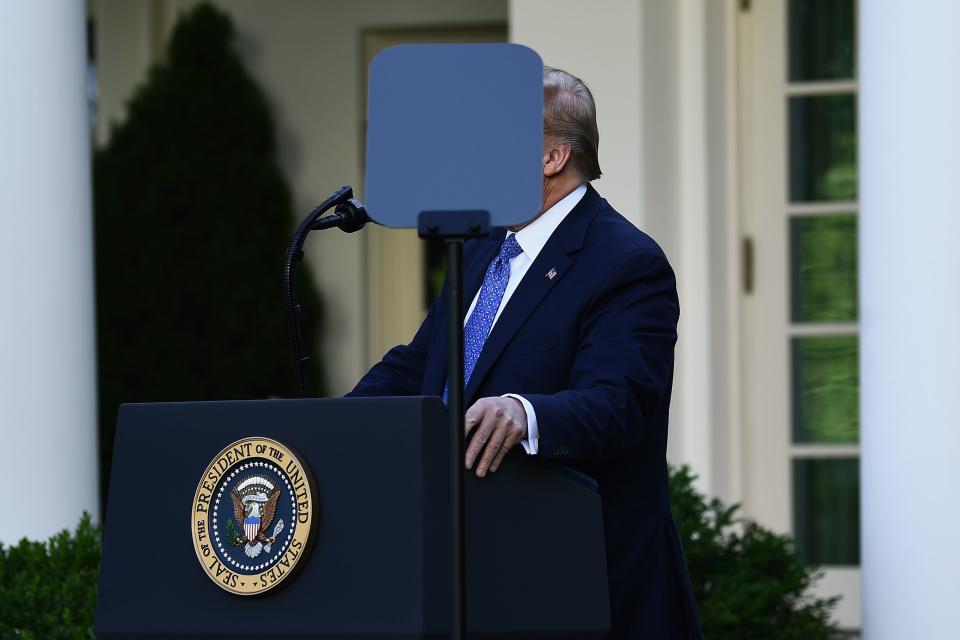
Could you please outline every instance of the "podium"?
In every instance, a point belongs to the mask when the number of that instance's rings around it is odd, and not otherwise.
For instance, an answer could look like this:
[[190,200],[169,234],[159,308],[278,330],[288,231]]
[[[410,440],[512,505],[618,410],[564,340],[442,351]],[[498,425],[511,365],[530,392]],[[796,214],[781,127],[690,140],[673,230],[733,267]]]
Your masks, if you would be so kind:
[[[408,397],[133,404],[120,407],[106,519],[94,630],[98,638],[291,637],[369,639],[446,638],[450,627],[449,432],[445,408],[437,397]],[[600,498],[592,480],[565,466],[529,457],[518,446],[497,472],[481,480],[466,470],[467,635],[471,638],[602,639],[610,625]],[[194,542],[198,487],[211,463],[229,444],[252,437],[274,440],[289,447],[312,473],[313,525],[309,543],[292,574],[262,596],[241,596],[223,589],[209,576]],[[242,504],[263,507],[256,478],[247,481]],[[281,506],[275,519],[296,522],[295,499]],[[255,542],[255,526],[247,544]]]

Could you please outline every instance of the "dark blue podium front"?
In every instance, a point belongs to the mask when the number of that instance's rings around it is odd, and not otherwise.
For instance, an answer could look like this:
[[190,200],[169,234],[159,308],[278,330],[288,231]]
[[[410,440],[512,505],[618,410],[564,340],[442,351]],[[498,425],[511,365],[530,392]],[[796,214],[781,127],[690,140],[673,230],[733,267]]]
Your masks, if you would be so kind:
[[[448,631],[449,507],[446,413],[438,398],[376,398],[137,404],[120,407],[94,628],[98,638],[179,637],[443,638]],[[601,638],[610,626],[600,499],[590,482],[564,467],[525,456],[514,452],[497,473],[478,481],[471,473],[466,480],[468,627],[470,638]],[[250,436],[273,438],[295,449],[314,474],[319,522],[312,549],[299,574],[277,591],[258,597],[241,597],[222,590],[205,575],[195,553],[187,520],[200,476],[217,453],[231,442]]]

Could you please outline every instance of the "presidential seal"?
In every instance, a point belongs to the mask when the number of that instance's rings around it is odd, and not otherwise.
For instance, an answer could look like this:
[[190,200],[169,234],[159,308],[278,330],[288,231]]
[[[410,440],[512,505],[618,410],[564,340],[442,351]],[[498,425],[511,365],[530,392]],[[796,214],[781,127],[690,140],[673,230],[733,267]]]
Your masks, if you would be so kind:
[[207,575],[221,588],[238,595],[260,595],[275,589],[287,580],[305,560],[317,520],[311,475],[303,462],[291,449],[276,441],[262,436],[236,441],[222,450],[204,471],[195,494],[191,519],[191,530],[196,554]]

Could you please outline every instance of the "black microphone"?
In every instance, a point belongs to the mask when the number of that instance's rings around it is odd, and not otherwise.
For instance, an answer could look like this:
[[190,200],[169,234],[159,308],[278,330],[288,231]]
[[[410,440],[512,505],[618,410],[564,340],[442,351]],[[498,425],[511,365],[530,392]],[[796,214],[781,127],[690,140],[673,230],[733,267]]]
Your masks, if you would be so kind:
[[[302,399],[306,394],[306,382],[304,370],[304,364],[309,358],[304,351],[301,323],[302,308],[299,302],[298,289],[298,267],[304,256],[303,246],[307,236],[311,231],[336,227],[347,233],[353,233],[364,227],[370,220],[364,205],[353,197],[352,186],[345,185],[331,194],[308,214],[298,227],[287,250],[284,268],[285,306],[289,321],[290,337],[296,396]],[[328,216],[322,217],[330,208],[334,208],[334,213]]]
[[329,216],[317,219],[312,225],[311,230],[318,230],[330,228],[335,226],[347,233],[353,233],[363,228],[370,219],[364,205],[355,198],[350,197],[336,206],[335,213]]

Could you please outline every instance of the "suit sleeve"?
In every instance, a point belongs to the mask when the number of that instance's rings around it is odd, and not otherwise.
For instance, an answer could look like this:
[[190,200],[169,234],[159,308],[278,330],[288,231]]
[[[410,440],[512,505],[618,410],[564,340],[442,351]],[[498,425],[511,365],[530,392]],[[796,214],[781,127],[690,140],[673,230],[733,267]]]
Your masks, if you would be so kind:
[[641,250],[627,255],[610,274],[609,280],[593,298],[586,311],[567,389],[556,394],[524,394],[536,412],[540,436],[539,455],[548,458],[595,461],[611,458],[636,444],[648,428],[664,428],[672,381],[679,306],[674,274],[665,256],[659,251]]
[[396,396],[419,395],[421,392],[427,357],[427,349],[433,325],[436,321],[438,305],[443,296],[442,294],[431,306],[424,321],[409,344],[397,346],[386,353],[380,362],[373,366],[346,397]]

